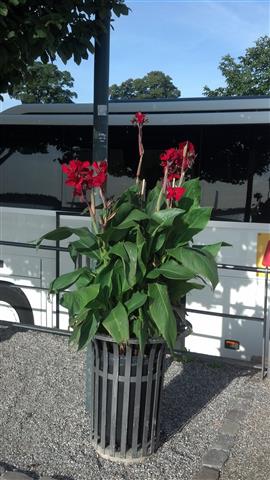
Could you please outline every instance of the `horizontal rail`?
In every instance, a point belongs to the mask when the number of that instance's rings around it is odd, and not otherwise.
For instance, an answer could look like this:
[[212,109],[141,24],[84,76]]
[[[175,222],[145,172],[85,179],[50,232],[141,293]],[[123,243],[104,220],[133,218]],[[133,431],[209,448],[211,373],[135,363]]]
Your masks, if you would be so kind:
[[202,310],[195,309],[189,308],[184,309],[188,312],[192,313],[196,313],[206,315],[218,316],[228,318],[239,319],[246,320],[250,320],[254,321],[263,322],[265,318],[261,317],[254,317],[241,315],[231,314],[224,312],[214,312]]
[[[23,242],[1,241],[0,239],[0,245],[15,247],[38,249],[54,251],[70,252],[69,251],[67,247],[62,247],[45,245],[41,245],[37,246],[30,243]],[[266,273],[267,269],[267,267],[259,267],[247,266],[228,264],[218,263],[217,266],[219,269],[232,270],[241,271],[245,271],[257,273]]]

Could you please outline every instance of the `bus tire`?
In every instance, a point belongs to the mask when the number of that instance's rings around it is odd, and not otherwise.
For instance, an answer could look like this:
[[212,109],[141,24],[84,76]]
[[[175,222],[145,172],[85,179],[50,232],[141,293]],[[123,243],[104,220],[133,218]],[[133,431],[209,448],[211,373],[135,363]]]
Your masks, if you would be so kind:
[[0,282],[0,302],[2,301],[8,303],[16,312],[19,318],[20,323],[30,325],[34,325],[34,319],[32,309],[30,304],[25,294],[20,288],[9,282]]

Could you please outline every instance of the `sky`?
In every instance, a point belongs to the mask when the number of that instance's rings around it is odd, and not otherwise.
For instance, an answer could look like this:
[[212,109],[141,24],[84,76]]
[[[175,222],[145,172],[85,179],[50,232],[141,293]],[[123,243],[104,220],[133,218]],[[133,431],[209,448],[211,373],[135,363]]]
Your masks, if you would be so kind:
[[[110,60],[110,84],[115,83],[119,84],[129,78],[136,78],[141,77],[153,70],[160,70],[171,77],[174,84],[181,92],[181,97],[201,97],[204,85],[214,88],[226,85],[218,67],[221,57],[228,53],[236,59],[244,54],[246,49],[252,47],[260,36],[270,35],[270,0],[264,0],[129,0],[125,1],[131,10],[128,16],[123,16],[115,19],[111,33]],[[65,66],[59,59],[57,63],[59,70],[68,70],[74,78],[74,90],[79,95],[75,103],[84,103],[91,102],[93,98],[93,55],[87,60],[83,60],[80,66],[75,65],[71,60]],[[2,105],[2,110],[19,103],[6,97]]]

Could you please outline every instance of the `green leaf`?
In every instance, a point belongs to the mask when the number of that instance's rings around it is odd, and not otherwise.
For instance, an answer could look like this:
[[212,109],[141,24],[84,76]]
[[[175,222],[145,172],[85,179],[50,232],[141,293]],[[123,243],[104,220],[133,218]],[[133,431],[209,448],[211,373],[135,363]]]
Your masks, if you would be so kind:
[[145,239],[141,231],[139,226],[137,227],[136,236],[136,241],[138,260],[138,264],[142,274],[144,276],[146,272],[146,267],[145,262],[147,262],[147,259],[144,259],[144,255],[143,255],[145,244],[146,244]]
[[61,299],[61,305],[68,309],[71,316],[77,315],[82,309],[90,304],[97,296],[99,294],[100,286],[99,284],[93,284],[87,287],[83,287],[76,291],[72,292],[68,292],[64,293]]
[[201,187],[199,178],[195,178],[184,182],[183,186],[186,190],[184,195],[180,200],[178,203],[180,207],[181,208],[182,208],[186,211],[190,209],[192,207],[199,207],[201,195]]
[[185,280],[178,280],[180,281],[175,280],[171,281],[169,280],[167,283],[168,290],[170,299],[172,304],[176,304],[190,291],[194,289],[203,289],[204,285],[192,282],[189,282]]
[[3,16],[7,16],[8,14],[8,9],[6,5],[2,2],[0,2],[0,15]]
[[141,352],[143,352],[148,336],[148,317],[146,313],[142,311],[141,307],[139,310],[139,315],[133,320],[132,325],[132,332],[135,336],[138,339]]
[[[146,207],[146,212],[149,216],[150,215],[156,211],[157,202],[162,186],[159,182],[154,188],[150,190],[147,196]],[[163,195],[162,199],[161,208],[165,205],[165,196]]]
[[86,347],[88,343],[92,340],[96,333],[98,329],[100,323],[97,319],[94,313],[90,310],[88,310],[87,314],[84,321],[80,326],[81,327],[79,340],[78,343],[78,350],[80,350]]
[[188,268],[182,265],[179,265],[176,261],[172,260],[169,260],[160,266],[160,267],[153,270],[148,273],[147,278],[152,279],[154,279],[162,275],[166,278],[176,280],[189,280],[193,278],[195,276],[193,272]]
[[150,299],[149,311],[152,319],[157,326],[161,335],[165,340],[171,351],[172,351],[175,345],[177,333],[176,320],[171,306],[167,288],[165,285],[157,284],[148,284],[148,291]]
[[123,242],[118,242],[118,243],[111,247],[110,250],[110,254],[113,254],[120,257],[124,262],[128,262],[129,258]]
[[86,276],[88,277],[90,282],[91,277],[91,273],[87,267],[83,267],[76,270],[75,271],[64,274],[58,277],[51,283],[49,292],[51,293],[55,293],[68,288],[72,285],[78,280],[81,275]]
[[136,226],[136,222],[141,222],[139,221],[145,220],[149,218],[145,213],[140,210],[136,209],[133,209],[128,215],[125,219],[125,220],[115,227],[115,229],[128,229],[134,226]]
[[192,271],[194,275],[198,275],[208,279],[211,283],[214,289],[218,282],[218,276],[217,265],[214,258],[211,254],[206,251],[199,250],[188,247],[181,247],[169,250],[168,249],[168,254],[180,262],[187,268]]
[[60,241],[65,239],[69,237],[73,234],[77,235],[80,239],[85,241],[88,247],[93,247],[96,243],[96,238],[94,234],[86,227],[77,228],[73,228],[62,226],[64,227],[59,227],[54,230],[49,232],[44,235],[39,239],[34,241],[37,247],[42,243],[43,240],[49,240]]
[[216,257],[222,247],[232,246],[231,245],[231,244],[224,242],[218,242],[218,243],[206,245],[194,245],[193,248],[199,249],[203,251],[203,252],[207,252],[209,253],[214,257]]
[[167,226],[171,226],[173,223],[176,217],[183,214],[184,212],[185,211],[179,208],[167,208],[169,209],[162,210],[154,213],[151,217],[152,220],[161,225]]
[[128,255],[128,263],[127,267],[128,275],[128,282],[131,287],[133,287],[137,282],[136,272],[137,270],[137,249],[136,245],[131,242],[125,242],[124,244],[126,251]]
[[203,230],[206,226],[210,218],[212,209],[207,207],[200,207],[198,208],[193,208],[187,213],[181,217],[176,218],[173,228],[170,234],[170,246],[178,246],[183,245],[192,240],[194,236]]
[[129,338],[129,324],[127,312],[124,306],[120,301],[111,311],[107,317],[103,321],[103,325],[108,332],[113,338],[117,343],[126,343]]
[[131,297],[128,301],[125,302],[125,306],[129,315],[144,305],[147,299],[147,295],[145,293],[137,291],[138,292],[133,293]]

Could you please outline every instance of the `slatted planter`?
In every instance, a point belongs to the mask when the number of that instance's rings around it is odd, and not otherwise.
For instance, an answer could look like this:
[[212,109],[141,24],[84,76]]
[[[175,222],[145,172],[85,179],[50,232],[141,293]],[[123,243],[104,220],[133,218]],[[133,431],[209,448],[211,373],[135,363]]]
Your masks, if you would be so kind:
[[90,416],[92,441],[95,447],[100,454],[113,460],[138,461],[151,454],[157,449],[159,436],[160,401],[164,374],[165,344],[161,341],[152,341],[147,344],[143,353],[139,351],[137,340],[130,340],[129,345],[125,347],[125,351],[121,352],[120,348],[110,337],[99,335],[89,345],[87,353],[86,378],[86,405]]

